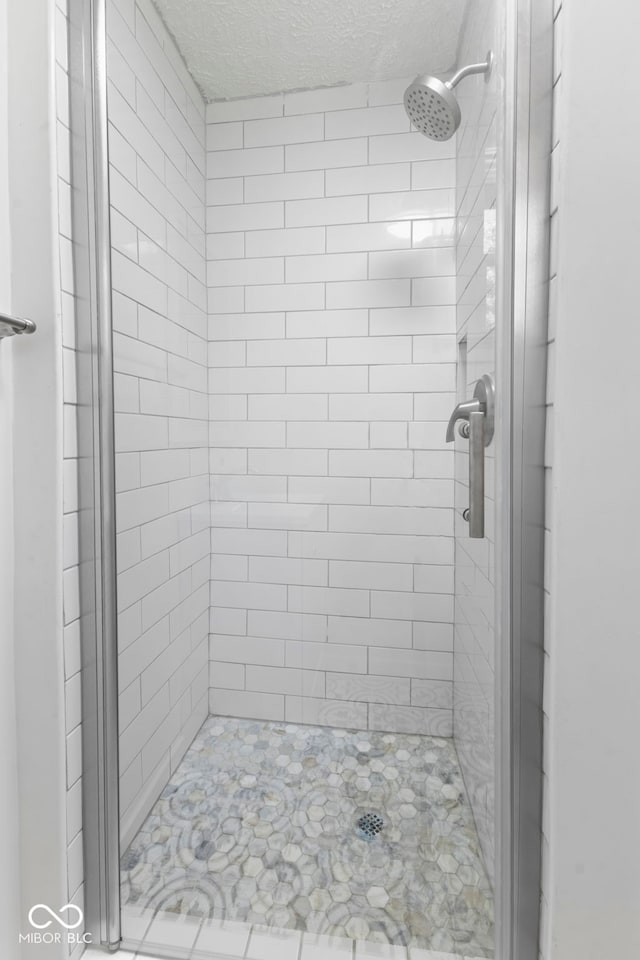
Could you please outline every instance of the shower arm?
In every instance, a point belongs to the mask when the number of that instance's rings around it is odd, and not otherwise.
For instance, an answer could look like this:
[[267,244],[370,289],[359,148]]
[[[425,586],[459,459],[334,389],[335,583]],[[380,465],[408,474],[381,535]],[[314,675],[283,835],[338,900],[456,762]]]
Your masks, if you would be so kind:
[[468,65],[458,70],[450,80],[445,84],[449,89],[453,89],[461,80],[471,75],[483,73],[487,74],[487,79],[492,67],[493,61],[493,54],[489,53],[485,62]]

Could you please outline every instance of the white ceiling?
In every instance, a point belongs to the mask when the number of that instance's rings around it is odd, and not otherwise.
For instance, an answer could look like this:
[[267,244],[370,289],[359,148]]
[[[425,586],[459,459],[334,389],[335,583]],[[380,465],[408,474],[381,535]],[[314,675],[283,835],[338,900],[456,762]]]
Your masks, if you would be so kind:
[[175,40],[193,76],[207,100],[234,98],[348,83],[398,78],[421,72],[442,73],[454,67],[466,0],[153,0]]

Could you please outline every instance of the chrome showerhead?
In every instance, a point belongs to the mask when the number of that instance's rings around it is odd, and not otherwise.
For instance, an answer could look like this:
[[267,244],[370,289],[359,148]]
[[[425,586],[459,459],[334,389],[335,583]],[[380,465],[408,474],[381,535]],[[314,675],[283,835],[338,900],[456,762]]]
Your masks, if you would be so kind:
[[458,128],[461,120],[461,111],[452,89],[465,77],[473,74],[484,73],[488,79],[493,59],[490,51],[485,62],[467,66],[458,71],[450,81],[444,82],[437,78],[428,75],[418,76],[405,92],[404,103],[406,111],[413,125],[424,135],[433,140],[442,141],[450,139]]

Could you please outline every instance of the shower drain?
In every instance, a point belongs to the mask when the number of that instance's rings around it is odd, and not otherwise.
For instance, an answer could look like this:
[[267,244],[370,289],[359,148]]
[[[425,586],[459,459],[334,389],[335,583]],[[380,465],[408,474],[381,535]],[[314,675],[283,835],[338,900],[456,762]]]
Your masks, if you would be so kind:
[[368,812],[359,817],[356,823],[356,834],[359,838],[368,842],[374,841],[384,826],[384,818],[377,812]]

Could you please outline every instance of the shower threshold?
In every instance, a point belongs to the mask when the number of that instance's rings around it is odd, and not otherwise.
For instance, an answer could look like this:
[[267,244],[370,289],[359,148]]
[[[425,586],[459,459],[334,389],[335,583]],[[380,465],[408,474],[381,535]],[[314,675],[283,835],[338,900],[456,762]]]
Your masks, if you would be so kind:
[[[493,900],[452,739],[209,716],[120,862],[124,944],[158,956],[205,958],[217,955],[299,960],[318,960],[335,956],[364,957],[428,960],[430,950],[441,956],[484,958],[493,956]],[[363,817],[377,825],[371,836],[361,834]]]

